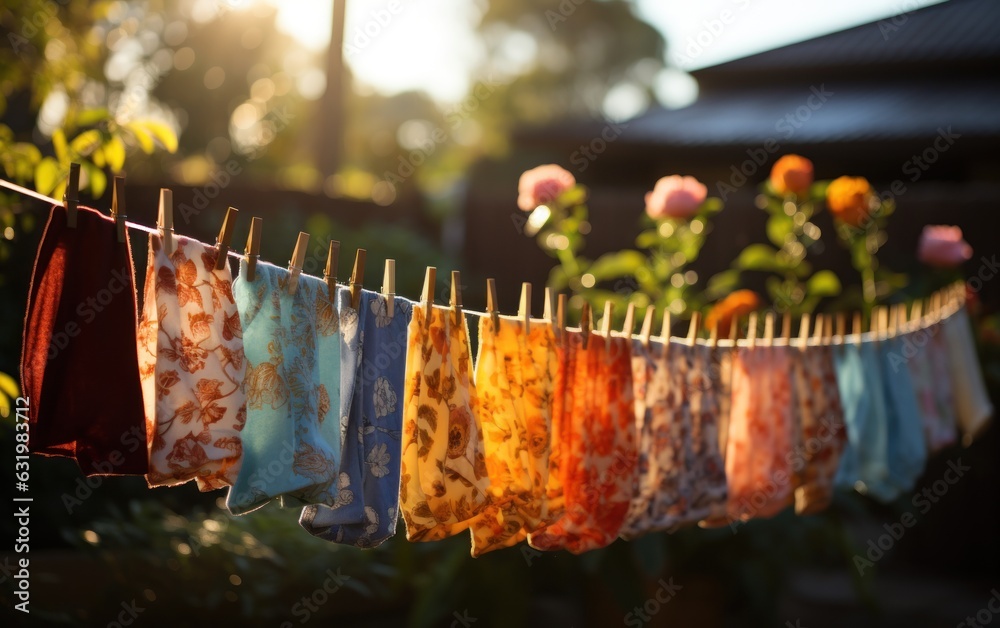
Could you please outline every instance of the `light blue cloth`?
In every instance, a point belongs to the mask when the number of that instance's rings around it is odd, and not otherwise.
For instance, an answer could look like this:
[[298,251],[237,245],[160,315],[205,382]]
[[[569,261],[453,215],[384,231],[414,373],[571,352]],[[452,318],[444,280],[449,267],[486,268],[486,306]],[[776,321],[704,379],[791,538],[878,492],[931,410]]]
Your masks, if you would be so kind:
[[306,506],[299,523],[311,534],[330,541],[364,547],[375,547],[395,534],[398,510],[403,398],[408,325],[412,314],[412,302],[395,296],[393,317],[389,318],[384,298],[376,292],[362,291],[358,315],[360,361],[356,370],[353,401],[350,405],[340,474],[342,486],[337,504],[333,506]]
[[329,347],[329,342],[319,343],[318,334],[331,333],[329,318],[323,319],[322,301],[317,300],[318,290],[325,290],[325,284],[315,278],[301,276],[294,296],[287,292],[288,270],[258,261],[254,282],[247,281],[245,259],[234,283],[234,293],[244,333],[244,347],[247,363],[244,387],[247,398],[245,427],[241,434],[244,455],[240,471],[227,499],[227,508],[234,514],[243,514],[259,508],[275,497],[293,493],[300,500],[333,500],[323,489],[334,480],[339,464],[339,446],[331,447],[321,431],[321,423],[337,423],[334,409],[340,406],[337,383],[321,380],[319,364],[323,357],[317,349]]
[[923,472],[927,457],[927,446],[922,417],[910,371],[903,353],[902,339],[897,336],[879,342],[878,349],[882,363],[882,381],[884,386],[888,423],[888,456],[889,480],[901,491],[910,492]]
[[839,391],[844,410],[844,416],[848,439],[843,452],[835,481],[836,485],[854,488],[881,501],[892,501],[898,494],[898,489],[890,483],[888,461],[889,433],[886,401],[881,375],[881,361],[873,342],[863,340],[859,345],[851,342],[835,346],[834,356]]

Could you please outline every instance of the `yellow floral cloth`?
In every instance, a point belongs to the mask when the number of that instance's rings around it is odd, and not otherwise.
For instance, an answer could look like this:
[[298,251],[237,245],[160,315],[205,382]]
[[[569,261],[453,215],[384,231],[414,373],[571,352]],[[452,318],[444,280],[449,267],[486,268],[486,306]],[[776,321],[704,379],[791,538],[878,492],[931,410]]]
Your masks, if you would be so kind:
[[478,556],[489,551],[511,546],[527,538],[527,533],[539,528],[545,518],[553,377],[555,369],[554,335],[550,324],[537,322],[531,324],[529,333],[525,333],[523,320],[501,317],[496,328],[491,317],[483,317],[479,327],[479,353],[476,366],[476,390],[490,484],[488,505],[472,525],[472,556]]
[[400,490],[400,511],[403,516],[409,541],[433,541],[457,534],[468,528],[487,503],[489,482],[480,428],[476,416],[476,394],[472,378],[468,336],[464,316],[449,309],[414,305],[412,318],[408,329],[408,347],[405,382]]

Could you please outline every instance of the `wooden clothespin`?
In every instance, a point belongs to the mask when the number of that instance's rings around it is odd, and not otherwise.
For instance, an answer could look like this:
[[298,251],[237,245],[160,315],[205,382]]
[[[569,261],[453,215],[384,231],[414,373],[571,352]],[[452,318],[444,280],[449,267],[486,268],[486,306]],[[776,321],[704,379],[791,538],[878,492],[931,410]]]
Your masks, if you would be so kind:
[[527,335],[530,331],[531,305],[531,295],[532,287],[529,282],[524,282],[522,285],[522,289],[518,313],[518,316],[522,318],[523,322],[524,333]]
[[161,188],[160,191],[158,211],[158,228],[159,228],[164,250],[169,257],[174,251],[173,232],[173,217],[172,190],[165,188]]
[[880,306],[878,309],[878,329],[879,337],[883,338],[887,336],[888,328],[888,309],[884,306]]
[[803,313],[800,319],[799,334],[799,343],[803,349],[807,347],[808,343],[810,328],[810,313]]
[[739,336],[740,322],[738,315],[737,317],[733,317],[730,323],[729,334],[729,339],[732,343],[732,348],[735,350]]
[[613,314],[613,304],[610,300],[605,301],[604,313],[602,319],[602,324],[601,333],[605,338],[609,338],[611,335],[611,325]]
[[296,244],[288,268],[290,274],[288,282],[288,294],[295,294],[308,246],[310,235],[305,232],[300,232],[297,238]]
[[821,344],[827,321],[826,315],[819,314],[815,317],[813,337],[817,344]]
[[543,308],[543,318],[551,323],[552,319],[552,295],[551,290],[547,285],[544,289]]
[[691,316],[688,333],[686,340],[686,343],[690,346],[694,346],[698,334],[700,322],[700,312],[694,311]]
[[922,309],[922,299],[918,299],[913,302],[909,320],[911,324],[911,327],[915,329],[921,327]]
[[111,214],[116,224],[117,239],[119,243],[124,243],[126,239],[126,220],[127,218],[125,196],[125,178],[121,176],[115,176],[113,184]]
[[324,271],[324,279],[328,289],[328,297],[331,303],[336,304],[336,286],[338,270],[340,242],[335,240],[330,240],[328,248],[328,255]]
[[351,305],[353,309],[357,310],[359,306],[364,275],[366,256],[366,250],[358,248],[356,252],[355,262],[351,277],[350,289],[351,297]]
[[461,286],[460,271],[456,270],[451,270],[451,292],[450,305],[456,318],[456,323],[459,321],[462,313],[462,297]]
[[434,301],[434,295],[436,283],[436,267],[426,267],[425,280],[422,292],[421,301],[426,310],[425,325],[429,327],[432,316],[432,312]]
[[582,342],[584,350],[588,347],[590,334],[592,329],[591,310],[589,302],[584,301],[581,312],[581,320],[580,324],[582,336]]
[[757,312],[750,312],[748,319],[747,339],[750,347],[756,346],[757,330],[758,316]]
[[391,319],[394,314],[395,280],[395,259],[386,259],[384,269],[382,289],[382,295],[386,303],[386,308],[387,316]]
[[665,308],[661,328],[660,337],[665,344],[669,343],[672,330],[671,312]]
[[713,323],[709,333],[709,341],[708,346],[714,349],[717,345],[718,339],[718,321],[713,321]]
[[836,334],[839,343],[843,343],[845,339],[846,331],[846,314],[843,312],[838,312],[836,316]]
[[562,338],[565,331],[565,314],[567,303],[567,298],[565,294],[559,294],[557,298],[555,328],[555,334],[557,338]]
[[245,254],[247,263],[247,280],[251,282],[255,280],[255,275],[256,265],[259,257],[262,223],[262,219],[258,217],[252,217],[250,230],[245,250]]
[[653,322],[655,315],[655,306],[651,304],[647,306],[647,307],[640,334],[642,345],[648,348],[651,336]]
[[889,306],[888,315],[888,320],[887,333],[889,337],[893,337],[898,333],[899,311],[898,303]]
[[852,334],[856,344],[860,344],[862,335],[862,315],[861,311],[856,311],[853,316],[852,327]]
[[787,344],[790,338],[791,330],[792,317],[790,312],[787,311],[783,313],[782,319],[781,338],[785,340],[786,344]]
[[496,283],[494,278],[487,278],[487,300],[486,313],[490,316],[494,333],[497,333],[499,329],[499,320],[498,301],[496,291]]
[[833,333],[833,318],[831,314],[823,315],[823,338],[824,344],[828,345],[832,343]]
[[765,346],[772,346],[774,338],[774,314],[772,310],[765,313],[764,332],[764,342]]
[[634,327],[635,303],[630,301],[627,306],[625,317],[624,322],[623,320],[622,335],[627,338],[631,339]]
[[[218,254],[215,270],[221,270],[228,262],[228,253],[234,229],[236,217],[238,210],[230,206],[227,210],[217,239],[216,246]],[[304,249],[301,255],[305,255]]]
[[67,212],[67,226],[71,228],[75,228],[77,224],[77,218],[79,199],[80,171],[80,164],[71,162],[67,185],[64,195],[63,201]]

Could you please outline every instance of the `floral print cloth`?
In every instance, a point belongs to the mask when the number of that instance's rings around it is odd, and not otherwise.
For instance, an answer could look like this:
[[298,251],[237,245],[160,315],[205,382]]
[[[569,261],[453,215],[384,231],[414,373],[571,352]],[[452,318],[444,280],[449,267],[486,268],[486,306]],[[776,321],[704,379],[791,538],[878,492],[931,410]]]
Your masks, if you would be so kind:
[[830,505],[833,493],[833,483],[846,437],[846,431],[834,365],[832,346],[795,346],[790,353],[792,364],[792,381],[794,386],[798,429],[795,440],[796,446],[791,453],[792,470],[795,474],[795,509],[797,514],[806,515],[818,512]]
[[774,516],[793,502],[793,478],[790,457],[796,435],[792,414],[794,392],[789,381],[791,365],[791,348],[787,346],[755,346],[739,348],[733,367],[732,406],[725,464],[729,487],[728,514],[731,521]]
[[559,337],[554,339],[550,364],[552,383],[552,391],[550,406],[549,450],[545,494],[545,503],[542,509],[543,525],[550,525],[559,519],[564,513],[565,500],[563,482],[572,426],[572,384],[575,365],[574,361],[578,353],[567,348],[566,334],[561,333]]
[[888,425],[888,438],[887,457],[890,482],[901,492],[910,492],[923,471],[927,455],[927,448],[922,419],[909,369],[905,365],[902,347],[902,339],[895,335],[878,343],[879,356],[882,364],[882,380],[886,402],[886,417]]
[[984,431],[992,417],[994,409],[987,392],[977,354],[975,340],[966,308],[964,306],[941,322],[949,356],[950,372],[950,380],[954,395],[957,423],[962,432],[964,444],[969,445],[974,438]]
[[688,465],[687,469],[691,479],[692,493],[688,511],[681,519],[686,523],[696,523],[705,519],[715,519],[725,516],[727,509],[728,490],[723,459],[719,447],[719,426],[721,382],[718,370],[713,371],[713,349],[706,345],[697,344],[692,346],[682,345],[677,348],[684,361],[686,386],[684,391],[685,411],[690,417],[691,433]]
[[404,389],[403,432],[399,495],[399,507],[406,525],[407,539],[411,541],[432,541],[455,535],[467,529],[487,504],[489,483],[483,446],[483,438],[478,419],[466,319],[451,309],[415,304],[409,326]]
[[482,317],[479,329],[479,353],[476,366],[476,391],[488,473],[490,481],[488,504],[472,526],[472,556],[519,543],[542,525],[545,517],[553,379],[555,364],[554,336],[550,323],[533,322],[525,335],[523,320],[499,316],[496,328],[491,317]]
[[217,249],[182,236],[174,236],[174,251],[169,255],[164,251],[160,234],[149,234],[149,258],[142,317],[138,333],[138,356],[145,409],[149,458],[147,481],[150,486],[170,486],[196,480],[201,491],[213,490],[234,484],[240,468],[243,454],[241,435],[246,420],[245,399],[242,386],[246,366],[244,356],[241,324],[232,290],[232,279],[228,265],[216,271]]
[[[395,296],[393,316],[388,315],[385,297],[363,289],[357,314],[357,353],[361,358],[353,372],[343,371],[342,379],[353,379],[353,399],[346,409],[342,403],[342,411],[347,413],[346,435],[340,473],[338,500],[333,506],[313,505],[303,508],[300,523],[311,534],[330,541],[362,547],[375,547],[395,534],[398,509],[400,456],[402,427],[403,389],[406,363],[407,329],[412,313],[411,302]],[[352,311],[348,302],[342,302],[342,312]]]
[[908,361],[917,391],[922,403],[925,431],[929,453],[935,453],[957,442],[957,430],[955,410],[955,402],[951,379],[950,358],[941,322],[935,322],[927,328],[910,334],[914,345],[918,344],[920,333],[926,334],[927,342],[918,350],[918,355]]
[[259,508],[275,497],[292,493],[300,500],[310,499],[320,503],[332,503],[335,498],[330,489],[339,469],[340,443],[330,444],[323,434],[323,424],[337,422],[335,411],[339,378],[329,381],[321,380],[319,364],[326,359],[318,353],[318,337],[335,338],[339,328],[335,308],[330,307],[325,282],[301,274],[295,295],[287,293],[289,271],[263,262],[257,262],[255,281],[247,281],[245,259],[233,288],[243,328],[247,365],[245,382],[247,418],[243,432],[244,460],[239,474],[227,497],[227,508],[234,514],[243,514]]
[[617,537],[629,511],[637,462],[630,339],[617,337],[607,338],[591,333],[586,350],[582,346],[582,334],[566,331],[568,349],[579,354],[574,360],[571,423],[568,446],[563,452],[564,513],[558,520],[528,537],[532,547],[545,550],[564,549],[578,553],[606,546]]

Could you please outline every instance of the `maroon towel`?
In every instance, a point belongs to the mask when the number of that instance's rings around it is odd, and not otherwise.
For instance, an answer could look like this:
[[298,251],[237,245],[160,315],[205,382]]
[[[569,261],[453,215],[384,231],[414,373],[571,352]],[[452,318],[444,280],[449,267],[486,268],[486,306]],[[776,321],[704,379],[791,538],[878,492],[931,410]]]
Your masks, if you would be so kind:
[[37,454],[75,458],[85,475],[144,475],[148,467],[143,404],[138,368],[136,335],[137,313],[130,243],[118,243],[114,221],[91,208],[79,207],[76,229],[67,227],[65,207],[54,206],[39,245],[28,296],[21,364],[22,393],[30,399],[29,450]]

